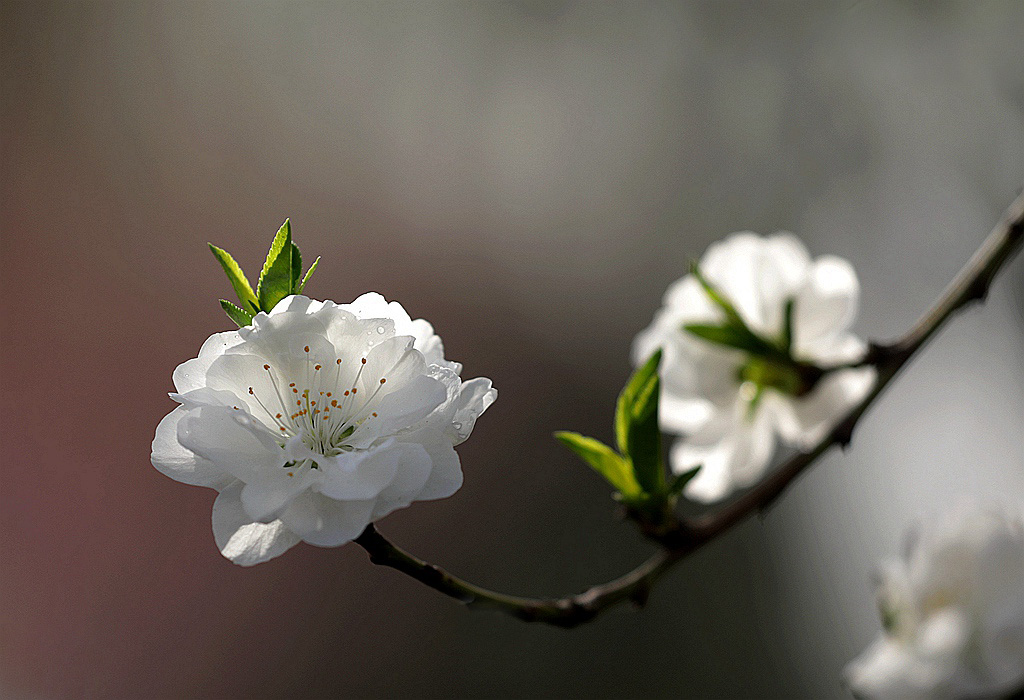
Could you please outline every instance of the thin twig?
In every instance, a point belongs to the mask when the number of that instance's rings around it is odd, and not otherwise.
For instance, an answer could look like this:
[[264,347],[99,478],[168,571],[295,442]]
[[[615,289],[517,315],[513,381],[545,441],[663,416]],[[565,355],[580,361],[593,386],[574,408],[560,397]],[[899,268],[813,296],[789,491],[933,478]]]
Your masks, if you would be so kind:
[[1001,221],[927,313],[900,339],[888,345],[873,344],[867,356],[879,373],[873,390],[837,424],[830,433],[809,451],[797,454],[771,473],[757,485],[731,503],[708,515],[690,521],[677,518],[645,533],[662,547],[654,555],[624,576],[576,595],[549,599],[519,597],[493,592],[457,578],[440,568],[404,552],[386,539],[371,525],[354,541],[368,552],[373,563],[397,569],[428,586],[471,607],[496,609],[526,621],[536,621],[567,628],[587,622],[614,605],[627,600],[643,606],[654,582],[676,562],[715,539],[752,514],[763,510],[773,503],[793,481],[832,447],[848,445],[859,419],[912,357],[932,338],[951,316],[971,302],[984,300],[995,276],[1024,243],[1024,197],[1023,193],[1011,205]]

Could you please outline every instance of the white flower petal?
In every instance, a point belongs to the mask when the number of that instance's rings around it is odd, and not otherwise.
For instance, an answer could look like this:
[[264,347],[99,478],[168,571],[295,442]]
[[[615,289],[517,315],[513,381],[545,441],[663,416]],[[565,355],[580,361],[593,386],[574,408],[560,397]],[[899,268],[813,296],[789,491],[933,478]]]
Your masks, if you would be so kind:
[[317,490],[329,497],[340,500],[364,500],[376,498],[395,478],[404,450],[395,448],[395,441],[393,438],[371,451],[360,451],[344,454],[323,461],[323,476]]
[[332,547],[347,543],[359,535],[370,524],[375,500],[336,500],[319,493],[308,491],[294,499],[281,516],[281,521],[304,541],[317,546]]
[[227,407],[205,406],[188,411],[178,422],[178,440],[182,446],[227,472],[244,481],[256,480],[265,472],[279,470],[286,460],[285,454],[271,433],[242,412]]
[[186,414],[186,408],[179,406],[162,419],[156,430],[155,438],[152,444],[151,462],[160,472],[180,482],[200,486],[218,488],[234,479],[226,474],[211,462],[198,456],[181,445],[178,440],[178,423]]
[[252,520],[263,523],[271,522],[278,519],[281,512],[297,494],[304,490],[308,483],[306,476],[309,472],[304,472],[298,477],[288,477],[283,467],[277,470],[282,473],[275,478],[263,478],[245,484],[240,496],[245,511]]
[[197,357],[202,358],[224,354],[226,350],[241,343],[242,339],[237,330],[212,334],[203,344]]
[[267,524],[254,522],[245,512],[240,497],[242,486],[241,482],[236,482],[222,490],[214,504],[212,521],[215,540],[223,556],[237,564],[244,566],[250,566],[267,561],[283,553],[300,541],[299,537],[293,533],[279,520]]
[[477,420],[497,398],[497,390],[493,388],[491,380],[484,378],[476,378],[463,382],[458,395],[454,402],[454,413],[451,427],[453,431],[452,438],[455,445],[461,444],[470,436]]
[[806,247],[800,239],[790,232],[778,232],[766,238],[769,253],[774,262],[774,271],[779,277],[782,288],[789,291],[796,290],[804,280],[812,263],[810,255]]
[[463,482],[463,474],[461,469],[459,456],[451,445],[440,439],[432,440],[421,438],[422,444],[429,456],[431,463],[431,471],[421,491],[417,496],[417,500],[434,500],[448,497],[455,493],[461,486]]
[[[437,465],[423,445],[414,443],[399,443],[392,449],[398,460],[395,476],[384,490],[378,496],[371,516],[374,521],[381,518],[393,511],[407,506],[415,500],[430,500],[423,496],[424,487]],[[452,491],[445,495],[451,495]]]
[[205,406],[217,406],[226,407],[241,406],[243,403],[235,393],[228,391],[212,389],[204,386],[184,393],[171,393],[170,397],[183,405],[186,409],[190,409]]
[[692,433],[698,430],[712,419],[715,411],[712,402],[699,398],[685,398],[676,396],[664,390],[659,398],[659,422],[663,431],[674,433]]
[[209,366],[220,356],[212,353],[204,357],[194,358],[182,363],[175,368],[172,378],[177,393],[184,393],[205,387],[206,376]]
[[780,333],[785,301],[796,292],[796,286],[806,273],[809,257],[800,242],[789,234],[782,234],[766,239],[749,232],[742,232],[731,236],[721,242],[712,245],[701,261],[701,271],[733,304],[747,323],[754,331],[773,337]]
[[338,305],[343,309],[351,312],[360,319],[377,318],[392,319],[398,325],[405,325],[411,323],[411,318],[399,302],[389,302],[380,294],[376,292],[369,292],[361,295],[350,303]]
[[321,310],[326,302],[316,301],[302,295],[289,295],[278,302],[272,310],[266,315],[273,316],[288,314],[304,315],[309,314],[313,314]]
[[938,693],[944,680],[940,668],[914,657],[900,644],[883,636],[877,640],[859,657],[848,665],[844,673],[847,682],[856,696],[876,700],[926,700],[941,697]]
[[811,392],[805,396],[797,398],[784,397],[774,394],[769,398],[778,414],[778,430],[783,440],[802,449],[809,449],[819,442],[838,421],[867,395],[874,385],[877,374],[873,368],[865,367],[834,372],[823,377]]
[[373,291],[362,295],[349,304],[340,305],[340,307],[351,312],[361,319],[387,319],[391,321],[396,335],[407,335],[414,338],[414,347],[424,355],[427,363],[450,368],[457,373],[461,372],[461,364],[445,360],[443,341],[435,333],[432,325],[424,319],[412,319],[401,304],[395,301],[389,302],[381,295]]
[[688,483],[684,491],[686,496],[702,502],[712,502],[720,499],[735,489],[751,485],[765,473],[774,448],[773,416],[763,405],[751,420],[742,414],[732,419],[720,417],[689,437],[676,442],[669,456],[674,473],[682,473],[698,465],[702,467],[695,478]]
[[804,283],[796,295],[794,311],[794,345],[797,353],[801,355],[812,353],[821,340],[833,337],[848,329],[856,315],[859,295],[859,285],[855,271],[850,263],[838,257],[825,255],[815,260]]

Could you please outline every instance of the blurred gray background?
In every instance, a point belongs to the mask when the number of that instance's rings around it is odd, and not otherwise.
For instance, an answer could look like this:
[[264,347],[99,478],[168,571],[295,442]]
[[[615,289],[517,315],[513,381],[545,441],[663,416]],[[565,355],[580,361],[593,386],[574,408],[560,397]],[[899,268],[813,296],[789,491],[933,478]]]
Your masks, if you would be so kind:
[[215,303],[231,291],[204,244],[215,241],[253,271],[285,216],[305,254],[325,257],[309,293],[341,302],[375,289],[432,321],[469,376],[491,376],[502,395],[461,450],[467,483],[455,497],[397,512],[380,529],[403,546],[481,584],[524,594],[561,595],[616,576],[644,558],[650,548],[614,517],[606,486],[549,437],[558,428],[609,438],[614,396],[627,376],[629,341],[648,322],[664,290],[709,243],[735,230],[795,230],[814,252],[850,258],[864,285],[860,332],[882,340],[899,334],[926,308],[989,230],[1024,181],[1024,4],[1018,2],[892,3],[312,2],[7,2],[2,2],[2,385],[0,526],[0,696],[16,698],[491,697],[844,697],[839,672],[878,632],[869,574],[878,558],[896,552],[906,525],[965,496],[1024,497],[1024,264],[1017,259],[999,279],[986,306],[957,319],[866,416],[848,453],[829,455],[762,520],[752,520],[678,567],[658,585],[645,611],[618,610],[574,632],[528,625],[489,613],[472,613],[391,570],[374,568],[354,545],[331,551],[303,545],[256,569],[235,568],[216,552],[209,523],[213,492],[171,482],[148,465],[152,431],[168,410],[172,368],[229,323]]

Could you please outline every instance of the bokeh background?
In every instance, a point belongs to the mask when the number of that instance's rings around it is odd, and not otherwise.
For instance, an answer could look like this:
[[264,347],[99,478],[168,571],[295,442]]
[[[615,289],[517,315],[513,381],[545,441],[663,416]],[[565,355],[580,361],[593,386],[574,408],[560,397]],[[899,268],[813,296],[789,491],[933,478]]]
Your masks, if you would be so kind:
[[523,594],[559,595],[614,577],[644,558],[649,548],[614,515],[606,486],[549,437],[563,427],[609,439],[614,396],[627,376],[629,341],[648,322],[664,290],[710,242],[738,229],[798,231],[815,254],[838,253],[856,265],[864,287],[859,332],[881,339],[898,335],[923,311],[991,228],[1024,181],[1024,3],[662,3],[540,2],[4,2],[2,6],[2,339],[0,530],[0,696],[13,698],[532,697],[844,697],[840,669],[878,633],[869,573],[878,559],[896,551],[906,525],[965,496],[1024,497],[1024,263],[1015,261],[997,283],[986,306],[956,319],[866,416],[848,454],[830,454],[763,519],[749,521],[666,576],[643,612],[622,608],[577,631],[531,626],[490,613],[472,613],[391,570],[372,567],[357,546],[328,550],[303,545],[254,570],[232,566],[215,549],[209,522],[214,492],[172,482],[148,465],[153,429],[170,408],[171,372],[212,333],[230,327],[215,301],[231,293],[205,242],[217,242],[253,271],[285,216],[305,254],[325,257],[309,292],[342,302],[376,289],[434,323],[467,376],[491,376],[502,395],[460,450],[467,482],[455,497],[395,513],[380,528],[401,545],[481,584]]

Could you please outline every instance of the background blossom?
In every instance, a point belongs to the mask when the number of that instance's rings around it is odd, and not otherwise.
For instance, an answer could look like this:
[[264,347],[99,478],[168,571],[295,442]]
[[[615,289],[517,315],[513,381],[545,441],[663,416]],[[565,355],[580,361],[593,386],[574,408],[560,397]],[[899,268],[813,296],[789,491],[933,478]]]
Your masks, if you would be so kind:
[[[663,348],[661,422],[665,431],[684,435],[671,448],[671,466],[677,474],[703,464],[700,473],[686,487],[685,494],[701,501],[714,501],[759,479],[769,464],[777,437],[799,448],[808,448],[823,437],[832,424],[867,393],[875,373],[868,367],[829,372],[804,389],[788,387],[782,381],[796,374],[781,362],[754,364],[746,352],[714,343],[684,330],[684,324],[718,324],[726,320],[722,308],[714,303],[693,272],[670,285],[651,325],[637,336],[633,350],[633,361],[640,363],[659,347]],[[859,291],[856,274],[848,262],[832,255],[812,259],[803,244],[791,234],[781,233],[766,237],[743,231],[710,246],[698,266],[704,278],[732,304],[749,329],[762,338],[779,339],[784,331],[786,302],[793,300],[791,360],[823,368],[856,361],[863,353],[866,345],[849,331],[856,315]],[[752,378],[751,369],[757,369],[763,381]]]
[[1024,684],[1024,506],[1008,510],[977,507],[964,507],[911,533],[902,557],[886,563],[879,573],[878,600],[884,631],[877,640],[846,669],[847,680],[856,694],[871,698],[952,698],[1000,696]]

